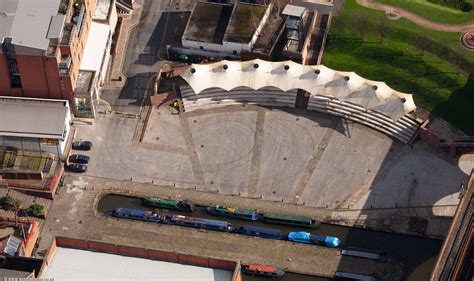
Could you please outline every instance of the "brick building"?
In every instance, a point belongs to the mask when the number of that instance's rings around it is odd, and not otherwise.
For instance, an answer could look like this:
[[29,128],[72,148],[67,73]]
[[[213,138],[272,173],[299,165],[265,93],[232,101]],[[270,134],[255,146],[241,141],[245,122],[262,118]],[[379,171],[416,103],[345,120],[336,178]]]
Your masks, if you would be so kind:
[[[57,99],[69,100],[74,114],[77,115],[77,109],[85,103],[93,104],[92,92],[88,98],[75,99],[74,91],[78,81],[81,64],[91,28],[97,0],[46,0],[38,1],[16,0],[0,1],[0,56],[0,95],[10,96]],[[110,0],[111,8],[115,9],[115,0]],[[83,117],[94,117],[92,113]]]

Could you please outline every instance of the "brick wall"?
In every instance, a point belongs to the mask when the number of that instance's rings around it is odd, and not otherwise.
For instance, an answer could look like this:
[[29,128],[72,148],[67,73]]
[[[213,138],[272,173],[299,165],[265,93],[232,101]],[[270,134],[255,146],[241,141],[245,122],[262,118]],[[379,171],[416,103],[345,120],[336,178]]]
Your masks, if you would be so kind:
[[53,243],[45,260],[49,263],[51,253],[55,251],[56,247],[60,247],[77,249],[95,251],[141,258],[163,261],[206,267],[226,270],[235,271],[238,263],[234,261],[224,260],[199,256],[185,254],[137,247],[121,245],[117,245],[103,242],[83,240],[63,237],[56,237],[55,242]]

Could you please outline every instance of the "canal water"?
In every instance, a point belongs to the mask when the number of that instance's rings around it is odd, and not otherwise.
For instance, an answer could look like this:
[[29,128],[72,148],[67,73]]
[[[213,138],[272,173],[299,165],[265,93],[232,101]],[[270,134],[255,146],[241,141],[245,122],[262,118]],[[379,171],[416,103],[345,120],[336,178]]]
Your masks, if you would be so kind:
[[[410,281],[421,281],[428,280],[435,263],[442,244],[441,240],[433,239],[362,229],[322,223],[319,228],[305,228],[248,221],[210,215],[206,212],[206,208],[202,206],[196,206],[194,213],[163,209],[158,212],[165,214],[178,214],[203,218],[222,220],[229,221],[233,226],[250,225],[265,226],[280,230],[285,233],[293,231],[307,231],[319,235],[331,236],[338,237],[342,242],[342,248],[352,247],[377,250],[386,252],[387,256],[395,258],[404,265],[405,276],[405,280]],[[98,211],[103,212],[107,212],[120,207],[145,210],[150,208],[143,206],[140,198],[127,196],[110,194],[103,197],[98,204]],[[330,279],[289,273],[283,280],[289,281],[300,280],[304,281],[309,280],[321,281]],[[265,280],[258,277],[246,276],[245,280]]]

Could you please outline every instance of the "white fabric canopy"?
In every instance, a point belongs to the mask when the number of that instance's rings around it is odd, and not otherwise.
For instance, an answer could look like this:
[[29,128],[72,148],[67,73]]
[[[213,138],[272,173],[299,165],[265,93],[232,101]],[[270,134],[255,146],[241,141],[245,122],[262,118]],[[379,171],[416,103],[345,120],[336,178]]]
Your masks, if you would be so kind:
[[256,90],[270,86],[286,91],[294,89],[301,89],[309,92],[312,96],[319,95],[331,96],[341,100],[354,103],[368,109],[384,112],[396,121],[406,114],[415,110],[416,108],[412,95],[399,92],[391,88],[383,82],[373,81],[361,77],[354,72],[346,72],[336,71],[321,65],[302,65],[291,61],[273,62],[257,59],[249,61],[224,61],[208,64],[194,64],[181,75],[197,95],[207,88],[221,88],[228,91],[238,87],[246,87]]

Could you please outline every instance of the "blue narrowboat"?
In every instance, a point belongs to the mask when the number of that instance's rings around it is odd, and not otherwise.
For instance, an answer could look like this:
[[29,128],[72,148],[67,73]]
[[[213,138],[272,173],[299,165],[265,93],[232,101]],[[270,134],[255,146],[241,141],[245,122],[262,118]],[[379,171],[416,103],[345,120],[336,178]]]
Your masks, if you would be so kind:
[[337,237],[327,236],[322,236],[316,235],[306,232],[290,232],[288,235],[288,240],[291,241],[301,243],[312,244],[329,247],[330,248],[335,248],[339,247],[341,243],[339,239]]
[[275,239],[282,240],[284,237],[283,233],[279,230],[274,229],[265,227],[261,227],[248,225],[245,225],[238,228],[237,232],[240,234],[265,238]]
[[191,227],[211,230],[231,232],[235,228],[231,224],[225,221],[213,220],[182,216],[183,215],[172,215],[167,217],[167,222],[171,224]]
[[114,217],[129,219],[145,221],[154,222],[161,222],[162,220],[162,216],[156,212],[154,211],[144,210],[140,210],[125,208],[118,208],[114,210],[109,213]]

